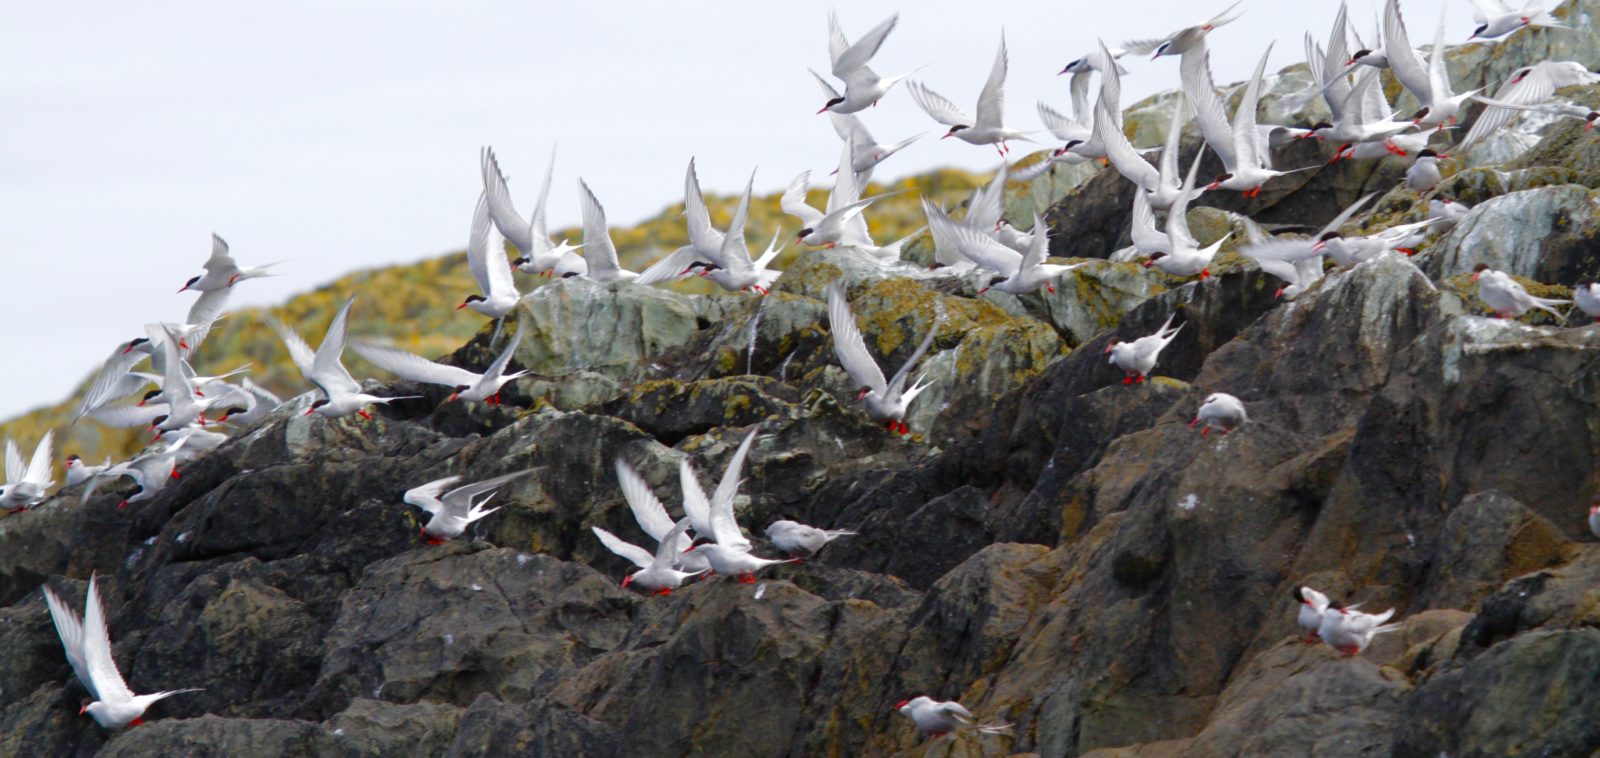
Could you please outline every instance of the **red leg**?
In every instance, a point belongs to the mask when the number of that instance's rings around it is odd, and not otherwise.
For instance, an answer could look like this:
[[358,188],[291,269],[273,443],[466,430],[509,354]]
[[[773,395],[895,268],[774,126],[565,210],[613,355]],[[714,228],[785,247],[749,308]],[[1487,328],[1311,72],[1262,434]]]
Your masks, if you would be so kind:
[[1199,423],[1199,419],[1195,417],[1188,425],[1191,429]]
[[144,724],[141,716],[129,722],[128,726],[140,726]]
[[1135,384],[1143,384],[1146,380],[1144,375],[1140,374],[1135,376],[1134,381]]
[[1133,379],[1133,373],[1129,372],[1124,378],[1123,383],[1125,386],[1131,384]]
[[1199,275],[1199,280],[1203,281],[1209,278],[1211,275],[1208,268],[1202,270]]
[[1212,428],[1208,425],[1203,427],[1201,432],[1202,436],[1208,436]]
[[181,479],[179,472],[174,468],[170,474],[170,479]]
[[366,410],[362,409],[357,412],[359,416],[365,419],[371,421],[372,417]]
[[667,596],[671,594],[671,588],[665,588],[653,593],[657,596]]

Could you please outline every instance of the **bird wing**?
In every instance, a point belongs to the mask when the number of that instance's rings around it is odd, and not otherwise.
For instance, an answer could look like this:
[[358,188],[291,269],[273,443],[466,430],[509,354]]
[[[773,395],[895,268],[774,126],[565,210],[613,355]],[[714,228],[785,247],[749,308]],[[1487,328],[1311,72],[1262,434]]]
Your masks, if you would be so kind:
[[1032,238],[1028,250],[1023,256],[1019,265],[1019,272],[1027,270],[1043,263],[1047,256],[1049,232],[1048,227],[1036,211],[1033,215]]
[[1436,32],[1430,53],[1428,75],[1432,103],[1441,103],[1451,99],[1453,94],[1446,65],[1445,24],[1448,14],[1441,12],[1436,28]]
[[967,223],[953,228],[950,232],[959,251],[978,266],[1009,277],[1017,273],[1023,256]]
[[616,249],[610,237],[604,209],[586,183],[580,178],[579,183],[583,222],[585,256],[592,274],[599,273],[612,274],[622,271]]
[[91,575],[85,605],[85,611],[83,627],[84,639],[83,655],[92,684],[90,688],[102,702],[124,702],[134,699],[134,694],[124,681],[114,661],[101,599],[97,587],[96,577]]
[[[1100,132],[1107,159],[1116,167],[1117,171],[1134,183],[1143,191],[1154,191],[1160,187],[1162,178],[1160,171],[1145,160],[1134,148],[1120,129],[1108,128]],[[1109,121],[1110,115],[1101,104],[1096,104],[1095,119],[1105,118]],[[1178,119],[1174,110],[1174,122]]]
[[1170,241],[1166,234],[1157,226],[1155,216],[1148,199],[1148,195],[1142,191],[1135,191],[1135,195],[1130,227],[1130,239],[1137,248],[1144,251],[1155,251],[1170,252]]
[[1432,92],[1429,72],[1410,43],[1399,6],[1399,0],[1386,0],[1384,17],[1384,46],[1392,71],[1397,79],[1425,106],[1429,104]]
[[311,377],[314,371],[315,354],[307,343],[298,334],[279,319],[271,316],[262,316],[263,320],[280,336],[292,360],[307,381],[312,381]]
[[1198,247],[1198,242],[1191,233],[1187,220],[1187,207],[1191,198],[1197,172],[1204,150],[1200,149],[1197,153],[1186,176],[1183,187],[1168,211],[1166,229],[1169,239],[1174,246]]
[[24,481],[41,485],[48,485],[52,481],[51,470],[53,459],[53,445],[54,429],[46,431],[36,448],[23,477]]
[[361,387],[342,363],[342,354],[346,341],[348,314],[355,300],[353,295],[336,314],[315,354],[309,379],[331,397],[334,391],[358,393]]
[[830,15],[830,50],[832,61],[832,73],[843,80],[865,65],[876,54],[888,35],[896,25],[898,17],[897,12],[866,33],[855,42],[841,51],[835,52],[837,41],[845,38],[838,26],[836,18]]
[[840,283],[836,281],[828,285],[827,291],[829,324],[833,337],[835,352],[842,366],[857,385],[871,388],[881,394],[887,390],[888,384],[881,369],[868,352]]
[[747,245],[745,234],[753,188],[754,170],[736,207],[727,232],[723,237],[720,248],[721,265],[732,273],[745,274],[754,269]]
[[105,361],[83,398],[73,420],[78,420],[90,411],[107,403],[130,395],[142,388],[148,383],[144,378],[128,372],[131,368],[146,356],[141,353],[124,350],[120,348]]
[[[492,147],[485,147],[482,152],[480,161],[483,186],[483,195],[487,202],[489,217],[496,227],[524,253],[531,256],[535,251],[531,249],[535,243],[530,232],[530,224],[522,218],[515,208],[510,196],[509,189]],[[547,172],[546,185],[548,189],[549,176]]]
[[667,532],[659,537],[659,543],[654,558],[655,567],[669,567],[675,564],[679,555],[686,550],[693,543],[686,533],[692,524],[691,519],[685,517],[672,526]]
[[[673,527],[673,521],[660,501],[655,495],[646,481],[623,458],[619,457],[613,462],[622,493],[636,521],[642,530],[658,541],[664,540],[666,535]],[[687,543],[680,550],[688,548]]]
[[219,236],[213,233],[212,238],[213,244],[211,254],[203,266],[209,273],[220,273],[232,271],[237,269],[236,262],[231,257],[228,244]]
[[142,406],[128,405],[102,407],[89,412],[89,417],[102,425],[117,428],[129,428],[147,425],[157,417],[169,413],[170,407],[167,403],[156,403]]
[[988,79],[980,93],[977,105],[977,120],[974,126],[983,127],[1000,128],[1002,124],[1004,103],[1004,86],[1008,65],[1004,32],[1001,39]]
[[462,478],[461,474],[435,480],[406,491],[403,496],[403,502],[418,507],[431,514],[436,514],[442,511],[445,506],[440,500],[440,496],[445,490],[458,482]]
[[1479,95],[1474,98],[1489,106],[1480,114],[1465,138],[1460,142],[1462,146],[1474,144],[1497,132],[1516,116],[1519,111],[1536,109],[1531,107],[1548,99],[1554,94],[1555,84],[1552,77],[1539,65],[1517,71],[1491,98]]
[[598,526],[591,526],[591,530],[607,549],[643,569],[650,568],[655,558],[649,551],[620,539],[610,532]]
[[1049,132],[1059,139],[1066,141],[1086,139],[1092,130],[1076,119],[1070,118],[1056,111],[1042,100],[1035,105],[1041,121]]
[[824,215],[806,202],[809,179],[809,170],[803,172],[795,178],[780,199],[780,207],[785,213],[799,218],[805,227],[814,228],[822,219]]
[[162,390],[169,404],[177,404],[193,398],[194,387],[190,379],[191,373],[184,370],[185,365],[178,352],[178,340],[164,323],[159,327],[163,338],[159,349],[163,356],[164,364]]
[[1004,163],[988,183],[975,190],[969,202],[965,219],[965,225],[979,231],[987,233],[996,227],[1002,219],[1004,187],[1008,179],[1008,167]]
[[546,215],[549,194],[551,187],[556,152],[556,148],[553,144],[537,203],[534,209],[530,222],[530,226],[533,239],[532,243],[538,252],[546,252],[550,246],[547,228]]
[[1184,92],[1189,99],[1198,127],[1206,142],[1219,156],[1230,172],[1237,165],[1232,130],[1224,106],[1215,89],[1209,63],[1209,52],[1207,52],[1195,76],[1185,80]]
[[711,522],[713,529],[713,536],[720,545],[747,551],[752,547],[739,528],[734,510],[734,501],[738,488],[744,462],[759,430],[758,426],[749,432],[729,462],[724,474],[711,498]]
[[474,384],[481,379],[480,375],[463,368],[436,363],[409,352],[388,346],[356,341],[351,346],[354,351],[377,367],[408,380],[451,387]]
[[918,82],[910,82],[908,87],[916,104],[935,120],[948,126],[964,125],[975,126],[974,119],[953,102]]
[[[708,257],[721,251],[725,235],[713,226],[709,214],[709,210],[704,200],[698,180],[695,164],[695,160],[691,157],[685,178],[685,210],[689,243]],[[721,260],[713,260],[721,266]]]
[[854,138],[846,139],[841,151],[838,170],[835,176],[835,184],[829,195],[825,208],[826,214],[838,213],[844,208],[860,200],[861,189],[857,186],[853,169],[853,155],[855,148]]
[[43,594],[69,663],[78,679],[96,699],[100,699],[85,655],[85,632],[82,620],[56,593],[46,585],[42,589]]
[[1160,181],[1164,185],[1170,183],[1175,185],[1181,183],[1179,163],[1180,144],[1182,129],[1188,119],[1189,112],[1185,105],[1186,96],[1180,88],[1177,94],[1177,100],[1174,105],[1166,139],[1158,164]]
[[1091,70],[1072,73],[1069,84],[1070,99],[1072,104],[1074,117],[1078,119],[1083,119],[1089,113],[1088,92],[1092,74]]
[[692,521],[694,530],[702,536],[712,536],[714,532],[711,525],[710,510],[710,501],[703,491],[692,465],[687,458],[682,458],[679,465],[680,483],[683,499],[683,506],[687,517]]
[[268,390],[257,385],[247,377],[241,380],[241,384],[246,391],[255,398],[255,402],[259,404],[265,404],[273,409],[282,404],[281,399],[276,395]]
[[1268,238],[1243,246],[1239,250],[1240,255],[1253,259],[1261,268],[1282,278],[1287,278],[1278,273],[1282,267],[1275,266],[1269,269],[1269,262],[1286,264],[1290,266],[1303,259],[1317,255],[1314,246],[1315,240],[1307,238]]
[[849,47],[850,44],[838,21],[836,12],[830,8],[828,21],[829,27],[829,49],[830,69]]
[[[441,499],[446,509],[459,516],[466,517],[475,509],[474,499],[480,495],[491,494],[507,483],[531,473],[535,469],[526,469],[519,471],[457,487],[445,493]],[[480,506],[484,503],[480,502],[475,505]]]
[[491,283],[489,265],[489,233],[490,223],[487,197],[486,193],[480,193],[474,212],[469,233],[469,243],[467,249],[467,260],[469,269],[481,292],[486,296],[491,293]]
[[1260,161],[1264,167],[1267,154],[1267,146],[1262,143],[1262,136],[1257,127],[1256,113],[1263,76],[1273,46],[1270,42],[1260,60],[1253,77],[1247,85],[1244,94],[1234,115],[1233,126],[1234,147],[1237,159],[1245,166],[1247,160],[1253,163]]
[[1486,23],[1491,16],[1507,14],[1512,11],[1508,4],[1500,0],[1470,0],[1475,7],[1474,20],[1480,24]]
[[5,455],[6,483],[11,484],[23,481],[27,469],[27,465],[18,446],[14,440],[7,438]]
[[703,261],[711,256],[703,256],[693,245],[686,245],[677,249],[645,268],[635,280],[635,284],[646,285],[675,280],[681,278],[685,269],[697,261]]
[[946,266],[953,266],[968,260],[960,251],[954,236],[954,229],[957,224],[948,217],[947,213],[929,198],[924,195],[922,202],[927,224],[934,241],[934,255],[937,262]]
[[1338,230],[1352,217],[1371,199],[1379,193],[1373,192],[1362,196],[1348,206],[1326,225],[1321,230],[1318,236]]
[[[1111,119],[1108,123],[1118,130],[1122,129],[1122,112],[1120,104],[1121,85],[1120,80],[1120,74],[1115,66],[1108,66],[1102,72],[1098,103],[1104,106]],[[1102,41],[1098,47],[1102,54],[1109,57],[1109,53]]]

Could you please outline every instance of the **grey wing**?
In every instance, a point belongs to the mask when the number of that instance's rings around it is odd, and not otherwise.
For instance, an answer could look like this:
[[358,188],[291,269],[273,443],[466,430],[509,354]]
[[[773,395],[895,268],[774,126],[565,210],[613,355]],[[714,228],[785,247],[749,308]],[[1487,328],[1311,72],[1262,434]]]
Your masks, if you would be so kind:
[[472,502],[477,496],[492,492],[511,481],[532,473],[536,469],[526,469],[515,472],[461,486],[449,491],[441,498],[447,508],[455,509],[459,508],[462,515],[471,510]]
[[262,319],[280,336],[292,360],[307,381],[312,381],[311,377],[314,370],[315,354],[307,343],[292,329],[275,317],[263,315]]
[[142,406],[126,405],[102,407],[91,411],[88,415],[91,419],[105,426],[117,428],[130,428],[148,425],[157,417],[168,413],[170,405],[163,403]]
[[53,462],[53,445],[54,429],[46,431],[37,446],[26,470],[24,477],[25,481],[36,484],[45,484],[51,482],[51,469]]
[[685,269],[703,257],[693,245],[685,245],[645,268],[634,281],[640,285],[649,285],[681,278]]
[[352,349],[372,364],[386,371],[409,380],[452,387],[475,384],[482,376],[466,369],[440,364],[397,348],[357,341],[351,344]]
[[490,231],[492,227],[489,216],[487,194],[482,192],[475,206],[469,234],[469,242],[467,250],[467,260],[469,268],[481,292],[486,296],[492,293],[492,282],[489,264],[490,246]]
[[422,509],[431,514],[439,513],[444,507],[439,498],[443,492],[461,479],[460,474],[435,480],[406,491],[403,496],[403,502]]
[[330,323],[323,341],[319,346],[312,362],[312,371],[308,379],[319,386],[326,394],[336,391],[355,393],[360,391],[360,386],[342,363],[342,353],[346,342],[348,315],[355,299],[353,295],[341,308]]
[[659,543],[654,558],[656,564],[662,566],[670,566],[676,562],[678,555],[685,551],[692,541],[686,534],[692,523],[690,518],[685,517],[672,526],[666,533],[659,538]]
[[1387,0],[1385,7],[1384,45],[1393,75],[1424,105],[1431,101],[1432,91],[1430,74],[1410,43],[1399,6],[1398,0]]
[[[232,288],[224,288],[217,290],[202,292],[188,312],[185,323],[189,325],[196,325],[209,324],[219,318],[232,292]],[[199,341],[197,337],[189,340],[191,352]]]
[[1003,30],[1002,38],[988,78],[980,94],[977,106],[977,122],[974,126],[999,128],[1002,124],[1004,101],[1004,84],[1008,68],[1007,53]]
[[737,205],[727,232],[723,237],[720,253],[721,264],[731,272],[742,274],[750,272],[753,268],[745,236],[745,232],[753,188],[754,170],[747,182],[746,188]]
[[511,199],[508,185],[500,168],[492,147],[486,147],[482,150],[480,163],[484,194],[490,219],[520,250],[529,255],[533,254],[530,226],[517,212]]
[[673,526],[673,521],[660,501],[643,478],[623,459],[619,457],[614,462],[614,467],[623,496],[640,528],[656,540],[662,541]]
[[711,498],[711,521],[716,541],[722,545],[742,550],[749,550],[752,546],[739,529],[733,507],[745,459],[759,431],[759,425],[749,432],[730,460],[724,474]]
[[91,575],[85,605],[84,626],[84,657],[90,677],[93,681],[92,689],[102,701],[125,702],[132,700],[135,696],[123,679],[114,662],[101,599],[97,587],[96,577]]
[[85,634],[82,620],[56,593],[47,586],[41,588],[50,613],[67,658],[76,676],[96,700],[100,699],[85,656]]
[[913,82],[907,85],[915,102],[931,117],[937,121],[949,126],[961,125],[974,126],[975,120],[954,103],[918,82]]
[[807,203],[806,198],[810,171],[806,170],[795,178],[780,199],[780,207],[785,213],[799,218],[804,226],[814,228],[822,219],[824,214],[818,211]]
[[888,388],[888,384],[883,375],[881,369],[868,352],[840,283],[836,281],[829,285],[827,291],[829,324],[833,337],[836,355],[842,366],[856,384],[873,389],[883,394]]
[[213,245],[211,255],[203,266],[208,272],[217,273],[232,271],[237,268],[236,263],[231,257],[227,243],[213,232],[212,237]]
[[688,235],[691,245],[702,251],[720,250],[724,235],[713,226],[709,214],[709,210],[704,200],[698,180],[694,158],[691,158],[685,177],[685,211]]
[[614,244],[610,237],[604,209],[586,183],[580,178],[579,183],[583,222],[585,256],[591,272],[612,274],[622,271]]
[[[833,74],[842,79],[864,66],[876,54],[888,35],[897,23],[898,17],[896,13],[866,33],[855,42],[842,51],[833,56],[832,69]],[[838,31],[836,20],[833,20],[833,28],[837,33],[837,38],[843,39],[842,31]]]
[[610,532],[598,526],[591,526],[591,530],[607,549],[643,569],[650,568],[655,558],[653,554],[637,546],[620,539]]

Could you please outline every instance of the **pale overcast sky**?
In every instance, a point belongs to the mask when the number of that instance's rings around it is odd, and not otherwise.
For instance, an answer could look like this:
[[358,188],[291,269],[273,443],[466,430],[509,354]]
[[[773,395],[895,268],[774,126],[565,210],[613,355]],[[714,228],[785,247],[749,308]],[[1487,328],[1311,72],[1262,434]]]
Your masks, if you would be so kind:
[[[632,223],[680,199],[683,170],[694,155],[707,191],[736,191],[754,165],[760,190],[779,190],[802,169],[831,170],[840,149],[806,66],[827,73],[826,4],[792,2],[542,3],[286,0],[279,2],[26,3],[12,8],[0,33],[0,321],[5,325],[7,366],[0,370],[0,417],[60,399],[119,342],[139,335],[144,321],[182,319],[194,296],[173,294],[207,257],[212,230],[224,236],[243,265],[283,259],[277,278],[249,282],[236,290],[234,304],[273,304],[353,269],[413,261],[462,248],[479,186],[478,150],[494,145],[525,213],[553,142],[560,147],[550,215],[552,229],[578,223],[575,178],[586,177],[616,224]],[[1054,73],[1096,43],[1161,35],[1219,13],[1228,3],[1169,0],[891,3],[873,0],[839,4],[842,25],[852,39],[898,10],[902,17],[872,65],[886,75],[926,66],[916,78],[970,110],[985,79],[1003,26],[1010,45],[1007,125],[1038,130],[1034,104],[1042,98],[1067,111],[1067,81]],[[1300,61],[1303,32],[1326,36],[1335,3],[1246,0],[1242,19],[1212,35],[1213,65],[1219,82],[1247,77],[1268,38],[1278,41],[1269,71]],[[884,164],[879,177],[895,177],[949,164],[984,171],[996,165],[993,150],[936,138],[943,131],[916,107],[901,85],[863,118],[884,143],[926,130],[928,137]],[[1124,104],[1177,85],[1176,60],[1125,60]],[[1405,5],[1412,30],[1432,30],[1440,5],[1412,0]],[[1453,2],[1448,40],[1464,41],[1472,26],[1468,1]],[[1351,13],[1362,30],[1370,28],[1371,11],[1360,2]]]

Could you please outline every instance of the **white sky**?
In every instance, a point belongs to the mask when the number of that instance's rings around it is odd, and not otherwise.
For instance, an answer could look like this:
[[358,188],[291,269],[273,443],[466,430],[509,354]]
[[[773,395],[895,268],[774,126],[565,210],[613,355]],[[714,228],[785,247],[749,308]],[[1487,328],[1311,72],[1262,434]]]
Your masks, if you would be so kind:
[[[284,0],[259,4],[202,2],[28,3],[13,7],[0,31],[0,318],[8,363],[0,371],[0,417],[60,399],[119,342],[140,334],[144,321],[182,319],[194,296],[173,294],[209,255],[209,232],[221,233],[243,265],[282,260],[279,277],[240,285],[234,304],[274,304],[350,270],[416,260],[462,248],[479,185],[478,149],[494,145],[523,212],[532,201],[552,143],[560,145],[550,216],[552,229],[578,223],[574,183],[581,172],[619,226],[650,215],[679,198],[686,160],[695,155],[707,191],[734,192],[756,165],[758,190],[777,191],[802,169],[832,170],[840,149],[806,66],[827,73],[826,4],[735,1],[662,3],[530,3]],[[1037,130],[1036,100],[1070,110],[1061,66],[1093,48],[1094,41],[1159,36],[1223,10],[1224,0],[1087,0],[894,3],[862,0],[840,5],[842,25],[852,39],[899,9],[902,18],[872,65],[886,75],[927,65],[917,78],[971,111],[1004,26],[1010,48],[1007,125]],[[1247,0],[1243,18],[1212,35],[1213,67],[1220,82],[1247,77],[1268,38],[1278,39],[1269,71],[1301,60],[1303,31],[1325,37],[1335,4]],[[882,178],[949,165],[984,171],[996,165],[993,150],[936,138],[944,131],[917,109],[902,85],[862,116],[884,143],[926,130],[929,135],[879,168]],[[1177,85],[1176,61],[1125,60],[1124,104]],[[1439,6],[1413,0],[1406,16],[1416,38],[1429,38]],[[1467,0],[1454,1],[1448,40],[1464,41],[1472,26]],[[1371,28],[1370,14],[1360,2],[1352,13],[1359,29]]]

